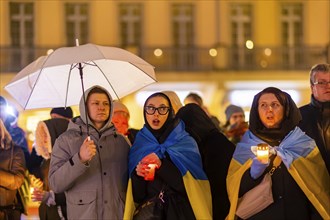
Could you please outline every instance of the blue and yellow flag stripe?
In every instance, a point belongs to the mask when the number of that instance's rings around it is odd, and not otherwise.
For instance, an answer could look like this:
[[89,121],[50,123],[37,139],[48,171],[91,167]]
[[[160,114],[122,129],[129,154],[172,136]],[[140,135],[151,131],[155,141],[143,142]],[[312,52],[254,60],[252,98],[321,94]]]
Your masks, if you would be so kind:
[[[329,175],[326,169],[325,164],[317,147],[312,139],[306,135],[298,128],[297,128],[284,139],[279,147],[278,155],[282,157],[287,157],[283,161],[291,175],[309,200],[324,219],[330,219],[330,186]],[[227,219],[234,220],[238,201],[238,196],[241,179],[246,170],[251,167],[253,154],[250,149],[250,146],[263,142],[250,132],[247,132],[243,138],[243,142],[238,145],[236,149],[228,171],[227,180],[227,189],[229,198],[231,205]]]

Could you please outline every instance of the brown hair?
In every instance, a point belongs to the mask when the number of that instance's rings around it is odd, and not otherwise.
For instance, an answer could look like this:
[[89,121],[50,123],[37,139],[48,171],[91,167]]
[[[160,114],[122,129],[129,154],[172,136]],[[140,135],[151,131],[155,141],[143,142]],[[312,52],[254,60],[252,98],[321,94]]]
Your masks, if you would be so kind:
[[92,94],[97,94],[95,93],[100,94],[105,94],[108,98],[109,103],[110,101],[110,99],[108,93],[103,89],[99,87],[94,87],[96,88],[91,89],[89,93],[88,94],[86,101],[86,103],[88,102],[89,98]]

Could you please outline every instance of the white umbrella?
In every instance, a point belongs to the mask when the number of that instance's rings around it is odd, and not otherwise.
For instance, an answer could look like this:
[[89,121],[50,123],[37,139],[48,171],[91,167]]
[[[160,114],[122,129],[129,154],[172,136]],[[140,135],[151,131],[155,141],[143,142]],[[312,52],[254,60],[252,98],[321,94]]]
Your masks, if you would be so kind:
[[79,104],[79,100],[83,93],[82,89],[87,89],[95,85],[99,85],[108,90],[114,99],[118,99],[138,90],[156,81],[154,67],[139,57],[125,50],[114,47],[108,47],[90,44],[80,46],[59,48],[49,55],[40,57],[20,71],[5,87],[5,88],[18,102],[24,109],[48,108],[53,107],[65,107]]

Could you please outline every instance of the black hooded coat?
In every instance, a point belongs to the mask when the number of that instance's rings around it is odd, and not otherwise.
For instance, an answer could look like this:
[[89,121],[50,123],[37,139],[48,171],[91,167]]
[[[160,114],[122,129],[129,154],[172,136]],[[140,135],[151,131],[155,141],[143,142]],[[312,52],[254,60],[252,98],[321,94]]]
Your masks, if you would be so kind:
[[226,138],[215,126],[211,120],[199,106],[195,104],[187,104],[178,111],[176,116],[182,120],[183,120],[186,126],[186,130],[197,142],[202,159],[203,164],[203,168],[209,180],[211,188],[213,213],[213,219],[216,220],[225,219],[229,211],[230,205],[226,188],[226,178],[230,162],[236,146]]

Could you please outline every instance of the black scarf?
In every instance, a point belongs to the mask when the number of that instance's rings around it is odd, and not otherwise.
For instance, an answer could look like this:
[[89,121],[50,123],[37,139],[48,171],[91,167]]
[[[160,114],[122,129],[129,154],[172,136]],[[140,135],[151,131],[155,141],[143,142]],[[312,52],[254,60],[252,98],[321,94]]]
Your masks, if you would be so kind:
[[148,130],[154,135],[160,144],[164,142],[173,129],[176,127],[179,122],[179,120],[175,119],[175,114],[170,100],[167,95],[163,94],[165,93],[157,92],[148,97],[146,101],[145,100],[144,108],[145,109],[147,103],[149,99],[154,97],[159,96],[163,97],[168,101],[170,109],[169,108],[168,116],[164,124],[160,129],[156,130],[152,129],[153,128],[149,125],[147,120],[146,119],[146,114],[148,114],[144,111],[144,115],[145,125]]
[[311,105],[315,107],[321,111],[319,112],[323,112],[325,109],[326,111],[330,109],[330,101],[325,102],[321,102],[315,99],[315,98],[312,94],[311,99]]
[[[302,118],[299,110],[289,94],[274,87],[269,87],[255,95],[252,105],[250,113],[249,125],[249,129],[252,133],[272,146],[278,145],[290,131],[294,129]],[[261,96],[267,93],[274,94],[280,103],[284,108],[284,116],[279,128],[273,128],[269,129],[264,126],[260,119],[258,111],[258,103]]]

